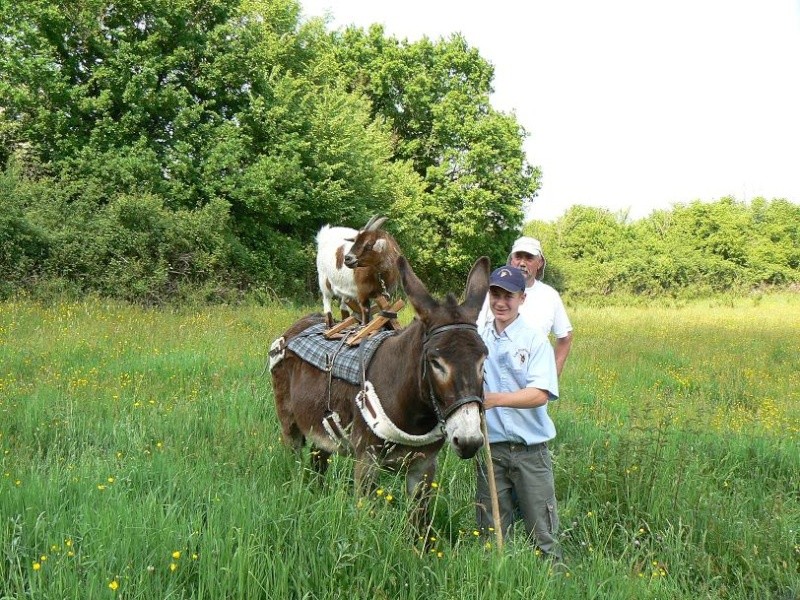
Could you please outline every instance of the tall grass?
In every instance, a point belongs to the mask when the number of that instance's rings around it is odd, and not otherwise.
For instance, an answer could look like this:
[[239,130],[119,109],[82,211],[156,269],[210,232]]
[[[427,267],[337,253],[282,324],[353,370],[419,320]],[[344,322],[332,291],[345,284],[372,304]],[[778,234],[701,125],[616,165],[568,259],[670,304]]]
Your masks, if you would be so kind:
[[553,447],[568,572],[555,572],[523,543],[513,542],[501,556],[474,532],[474,463],[443,454],[434,509],[436,532],[425,551],[408,535],[403,481],[386,474],[376,495],[357,500],[352,493],[350,459],[335,457],[325,485],[316,484],[280,442],[268,373],[264,372],[268,344],[302,313],[277,306],[172,310],[150,310],[96,300],[47,306],[23,300],[0,305],[0,596],[10,598],[423,598],[773,598],[786,600],[800,597],[800,299],[788,295],[748,300],[645,309],[572,307],[576,341],[562,379],[562,397],[550,407],[560,433]]

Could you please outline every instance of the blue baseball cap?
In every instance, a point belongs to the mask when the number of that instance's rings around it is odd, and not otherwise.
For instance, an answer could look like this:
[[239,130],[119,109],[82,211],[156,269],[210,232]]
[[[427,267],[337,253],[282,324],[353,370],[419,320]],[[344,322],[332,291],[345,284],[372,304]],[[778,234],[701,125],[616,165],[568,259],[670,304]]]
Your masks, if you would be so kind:
[[511,266],[503,266],[493,271],[490,277],[489,282],[490,287],[494,286],[499,287],[511,293],[522,292],[526,289],[526,281],[523,272],[518,268]]

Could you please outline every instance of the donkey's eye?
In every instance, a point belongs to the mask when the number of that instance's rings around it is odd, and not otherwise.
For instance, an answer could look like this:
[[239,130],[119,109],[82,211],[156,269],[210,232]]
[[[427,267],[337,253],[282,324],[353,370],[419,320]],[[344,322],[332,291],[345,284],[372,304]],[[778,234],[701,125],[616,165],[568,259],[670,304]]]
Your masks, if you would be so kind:
[[446,372],[446,368],[442,362],[440,362],[440,360],[436,358],[432,358],[430,361],[432,366],[438,371],[443,374],[447,373]]

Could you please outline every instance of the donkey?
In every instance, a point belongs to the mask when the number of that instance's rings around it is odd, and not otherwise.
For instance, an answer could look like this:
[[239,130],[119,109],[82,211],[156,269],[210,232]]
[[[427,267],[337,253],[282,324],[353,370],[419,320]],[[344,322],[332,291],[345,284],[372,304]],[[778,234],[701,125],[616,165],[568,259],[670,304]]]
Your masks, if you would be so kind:
[[363,495],[373,489],[379,467],[406,472],[406,492],[416,500],[411,519],[418,535],[425,535],[430,524],[428,503],[437,466],[437,457],[446,437],[455,453],[462,459],[472,458],[484,443],[481,427],[483,388],[483,366],[487,350],[474,325],[488,289],[489,258],[479,258],[469,272],[462,304],[451,294],[441,301],[433,298],[404,257],[399,256],[397,264],[405,291],[417,314],[413,322],[398,332],[391,332],[375,350],[368,365],[362,365],[364,377],[361,385],[333,376],[300,358],[290,347],[293,339],[310,327],[324,322],[323,315],[309,315],[294,324],[270,348],[270,365],[275,401],[284,443],[298,452],[308,440],[312,446],[311,465],[317,473],[324,476],[331,454],[345,451],[355,456],[354,478],[357,491]]

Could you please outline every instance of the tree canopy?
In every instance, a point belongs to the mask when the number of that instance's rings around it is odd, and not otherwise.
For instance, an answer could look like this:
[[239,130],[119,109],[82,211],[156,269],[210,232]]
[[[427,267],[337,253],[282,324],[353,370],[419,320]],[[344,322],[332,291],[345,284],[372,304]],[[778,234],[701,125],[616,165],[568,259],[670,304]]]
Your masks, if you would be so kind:
[[462,38],[409,44],[385,36],[380,28],[329,34],[319,20],[301,24],[295,0],[89,0],[76,4],[37,0],[3,5],[0,42],[0,159],[14,223],[4,221],[3,239],[8,238],[4,271],[66,281],[83,288],[121,296],[170,296],[186,284],[235,287],[264,286],[283,296],[313,289],[313,235],[325,223],[358,226],[379,211],[390,215],[390,226],[421,273],[431,276],[433,285],[447,285],[463,271],[494,234],[511,238],[521,225],[523,203],[538,189],[537,171],[526,164],[522,150],[524,132],[513,117],[494,112],[488,102],[493,70]]
[[[387,225],[422,278],[434,290],[458,289],[473,260],[485,253],[498,266],[523,226],[524,208],[541,187],[541,170],[528,163],[522,146],[527,133],[513,115],[495,111],[490,102],[494,69],[461,35],[410,42],[387,36],[380,26],[328,32],[322,20],[301,21],[297,0],[86,0],[77,3],[0,1],[0,295],[23,287],[88,291],[150,303],[180,298],[189,293],[224,299],[245,290],[261,290],[275,297],[305,299],[316,294],[314,234],[326,223],[358,227],[378,212],[391,217]],[[524,231],[544,240],[549,262],[546,277],[568,295],[677,294],[800,282],[800,208],[785,200],[756,199],[748,205],[729,198],[660,211],[634,224],[605,210],[576,206],[555,223],[526,223]]]
[[386,38],[381,26],[374,26],[367,31],[351,28],[336,37],[337,57],[349,86],[355,91],[363,91],[371,101],[373,114],[385,118],[395,135],[394,160],[409,161],[424,182],[426,195],[404,198],[397,206],[401,232],[410,240],[425,240],[414,249],[428,279],[440,285],[467,271],[476,256],[490,252],[495,261],[501,260],[501,253],[495,250],[497,240],[509,246],[522,222],[524,203],[533,197],[540,186],[540,171],[527,163],[522,145],[526,133],[514,117],[495,111],[489,101],[494,68],[459,34],[435,43],[425,38],[412,44]]

